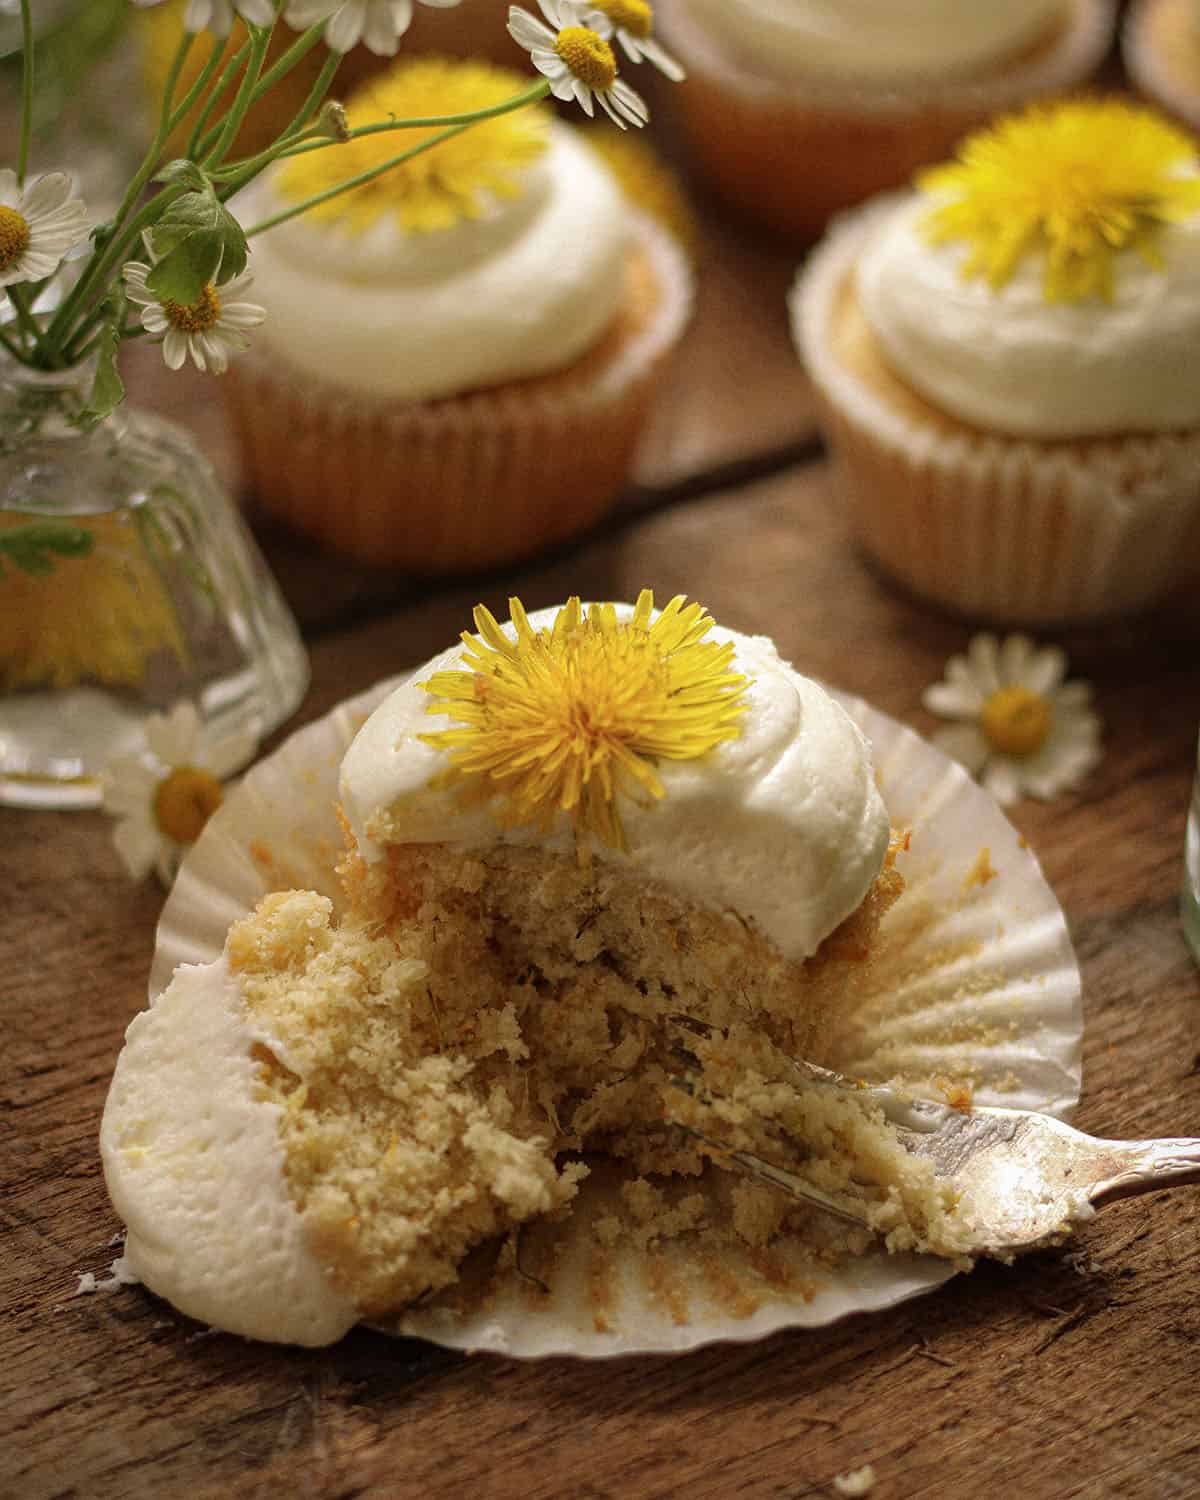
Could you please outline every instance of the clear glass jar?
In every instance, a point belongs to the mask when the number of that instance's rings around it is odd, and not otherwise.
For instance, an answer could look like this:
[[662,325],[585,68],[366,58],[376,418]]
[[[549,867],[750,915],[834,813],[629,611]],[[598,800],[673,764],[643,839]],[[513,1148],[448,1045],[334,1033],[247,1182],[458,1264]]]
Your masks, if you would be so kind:
[[94,807],[101,796],[98,774],[113,755],[138,747],[144,718],[187,698],[196,703],[204,728],[215,735],[247,730],[262,739],[296,708],[308,685],[308,663],[297,628],[243,521],[190,435],[169,421],[123,406],[96,425],[83,416],[93,376],[89,368],[43,375],[6,358],[0,364],[0,535],[9,541],[0,558],[0,804],[58,807]]

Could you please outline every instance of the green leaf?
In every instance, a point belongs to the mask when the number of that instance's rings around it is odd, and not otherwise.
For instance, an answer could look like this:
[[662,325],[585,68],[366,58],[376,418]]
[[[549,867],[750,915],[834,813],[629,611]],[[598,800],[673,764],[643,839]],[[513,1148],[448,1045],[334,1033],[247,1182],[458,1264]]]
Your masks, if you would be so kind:
[[215,277],[221,264],[222,250],[220,239],[210,232],[196,232],[186,238],[167,254],[157,261],[146,277],[146,288],[160,301],[170,300],[184,307],[191,306],[201,298],[205,288]]
[[202,192],[210,184],[207,175],[198,164],[187,158],[177,158],[166,164],[155,176],[154,180],[168,184],[183,184]]
[[[91,553],[94,543],[93,534],[85,528],[58,521],[29,522],[0,532],[0,558],[7,557],[10,562],[29,576],[46,576],[54,571],[53,555],[71,558],[85,557]],[[0,578],[4,572],[0,563]]]
[[[169,205],[150,232],[151,249],[161,262],[181,250],[189,251],[165,276],[168,282],[181,274],[188,276],[188,267],[209,266],[204,281],[225,282],[244,271],[248,253],[245,235],[238,221],[219,200],[213,187],[205,180],[204,186],[181,196]],[[157,295],[166,295],[189,305],[199,297],[205,283],[186,282],[194,288],[187,298],[165,290],[163,284],[156,280],[157,266],[147,279],[147,286]]]
[[115,361],[120,342],[120,329],[124,322],[126,299],[123,289],[119,289],[108,299],[106,319],[100,328],[96,342],[98,357],[96,373],[88,403],[81,415],[86,425],[94,425],[109,415],[124,398],[125,390]]

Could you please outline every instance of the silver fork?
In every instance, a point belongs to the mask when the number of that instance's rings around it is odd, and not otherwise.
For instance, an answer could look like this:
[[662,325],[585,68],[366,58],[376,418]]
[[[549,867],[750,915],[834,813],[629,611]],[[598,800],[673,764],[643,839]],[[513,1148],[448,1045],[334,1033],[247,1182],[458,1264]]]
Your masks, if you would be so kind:
[[[869,1100],[881,1109],[907,1152],[931,1160],[937,1177],[972,1200],[978,1244],[963,1247],[963,1253],[1004,1259],[1061,1242],[1078,1225],[1112,1202],[1175,1186],[1200,1182],[1200,1138],[1124,1141],[1091,1137],[1052,1117],[1033,1112],[996,1107],[963,1109],[907,1096],[885,1086],[864,1086],[816,1065],[796,1061],[792,1064],[802,1085],[848,1090],[859,1100]],[[850,1222],[863,1226],[867,1208],[824,1192],[800,1176],[747,1151],[731,1150],[693,1127],[678,1126],[711,1149],[715,1160]],[[684,1029],[705,1034],[689,1017],[673,1017]],[[695,1056],[677,1048],[677,1055],[696,1064]],[[684,1078],[677,1083],[692,1091]]]

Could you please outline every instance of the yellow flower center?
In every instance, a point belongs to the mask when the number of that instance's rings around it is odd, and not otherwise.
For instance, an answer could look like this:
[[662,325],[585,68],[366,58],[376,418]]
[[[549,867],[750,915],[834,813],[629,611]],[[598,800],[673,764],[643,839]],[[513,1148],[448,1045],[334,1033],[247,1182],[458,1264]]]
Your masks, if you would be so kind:
[[208,283],[195,303],[186,306],[167,298],[161,305],[166,317],[175,329],[187,334],[193,334],[207,331],[217,324],[221,310],[220,298],[212,283]]
[[555,51],[575,77],[594,91],[603,92],[610,90],[617,76],[617,63],[612,49],[604,39],[587,27],[573,26],[562,29],[556,36]]
[[1033,755],[1043,747],[1051,729],[1053,720],[1051,706],[1043,696],[1021,686],[1009,686],[996,691],[984,702],[979,725],[992,748],[1003,754],[1025,757]]
[[0,206],[0,271],[8,271],[28,248],[30,240],[30,232],[28,222],[17,210],[7,206]]
[[179,844],[191,844],[195,841],[211,816],[222,803],[223,797],[220,782],[208,772],[192,767],[181,767],[172,771],[159,785],[154,797],[153,812],[156,824],[164,835]]
[[653,11],[649,0],[590,0],[593,7],[608,16],[614,25],[641,39],[649,39],[653,30]]
[[420,737],[448,753],[451,765],[438,784],[459,789],[462,801],[491,801],[502,826],[532,826],[548,832],[561,812],[574,824],[581,859],[586,857],[588,835],[616,849],[626,846],[617,800],[623,794],[645,805],[665,793],[654,766],[657,761],[695,759],[739,734],[746,678],[732,670],[734,647],[704,640],[713,623],[700,606],[677,597],[652,621],[653,594],[644,590],[630,619],[619,621],[613,605],[593,605],[585,614],[577,597],[560,610],[551,628],[534,632],[518,599],[509,600],[516,638],[511,640],[482,605],[474,611],[479,637],[466,636],[463,668],[436,673],[423,687],[435,698],[427,712],[449,716],[461,726]]
[[920,173],[917,185],[936,200],[923,226],[932,242],[959,241],[970,247],[962,267],[963,277],[984,276],[995,289],[1006,284],[1024,257],[1038,255],[1044,258],[1043,293],[1047,301],[1079,301],[1095,297],[1111,300],[1118,254],[1132,250],[1153,267],[1163,265],[1159,243],[1163,228],[1200,210],[1200,181],[1195,140],[1149,111],[1113,98],[1036,105],[970,135],[959,148],[957,161]]

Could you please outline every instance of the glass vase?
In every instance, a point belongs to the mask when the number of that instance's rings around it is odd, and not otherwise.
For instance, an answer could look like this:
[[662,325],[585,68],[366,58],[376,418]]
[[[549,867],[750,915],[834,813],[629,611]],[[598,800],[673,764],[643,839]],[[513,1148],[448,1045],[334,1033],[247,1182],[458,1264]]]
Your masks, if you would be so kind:
[[61,808],[96,806],[102,797],[98,774],[114,755],[139,750],[145,717],[185,699],[195,702],[206,735],[248,731],[260,740],[293,712],[308,686],[308,663],[296,626],[243,521],[190,435],[169,421],[124,405],[96,424],[84,415],[93,373],[89,368],[40,374],[6,358],[0,371],[0,804]]

